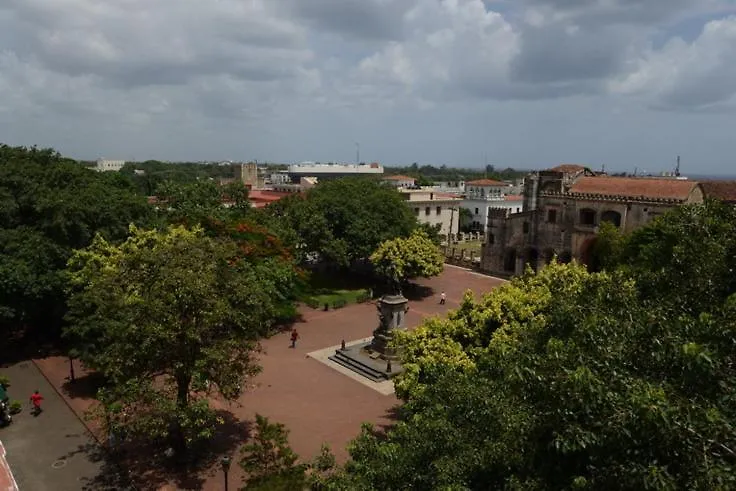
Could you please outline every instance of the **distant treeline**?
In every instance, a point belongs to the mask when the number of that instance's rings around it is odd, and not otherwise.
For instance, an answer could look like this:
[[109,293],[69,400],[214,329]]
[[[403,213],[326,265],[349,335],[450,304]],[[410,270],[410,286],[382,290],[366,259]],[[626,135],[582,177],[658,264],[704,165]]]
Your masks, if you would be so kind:
[[443,165],[437,167],[430,165],[425,165],[419,166],[416,162],[411,165],[402,167],[385,167],[386,175],[407,175],[416,178],[419,185],[429,185],[435,182],[460,181],[468,181],[477,179],[514,180],[525,176],[529,172],[522,170],[517,170],[509,167],[501,170],[496,168],[492,165],[488,165],[484,168],[476,169],[450,167]]

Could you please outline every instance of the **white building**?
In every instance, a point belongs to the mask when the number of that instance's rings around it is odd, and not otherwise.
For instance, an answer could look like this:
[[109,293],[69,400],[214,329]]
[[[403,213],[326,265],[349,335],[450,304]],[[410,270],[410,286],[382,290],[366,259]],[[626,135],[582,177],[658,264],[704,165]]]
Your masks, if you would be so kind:
[[119,171],[122,169],[126,162],[125,160],[116,160],[98,159],[96,162],[95,170],[100,172],[105,171]]
[[412,209],[420,223],[426,223],[432,225],[440,225],[439,233],[443,235],[452,234],[457,234],[459,227],[459,208],[461,203],[461,199],[447,194],[438,193],[431,189],[410,189],[402,188],[400,191],[406,200],[408,206]]
[[279,185],[288,184],[292,182],[290,177],[287,171],[280,171],[275,173],[271,173],[269,179],[271,185]]
[[412,188],[416,186],[416,179],[412,177],[408,176],[400,175],[395,175],[391,176],[388,176],[383,179],[383,181],[395,187],[400,188]]
[[346,164],[305,162],[303,163],[290,165],[288,169],[288,173],[294,182],[298,181],[301,177],[315,176],[322,180],[350,176],[358,176],[363,175],[367,176],[374,175],[381,175],[385,172],[383,166],[377,163],[365,164]]
[[520,196],[513,193],[515,189],[514,185],[505,182],[488,179],[470,181],[465,183],[465,196],[462,202],[462,207],[469,210],[472,216],[469,222],[472,230],[480,231],[484,232],[487,226],[489,213],[489,209],[506,209],[508,214],[513,213],[521,212],[522,200]]

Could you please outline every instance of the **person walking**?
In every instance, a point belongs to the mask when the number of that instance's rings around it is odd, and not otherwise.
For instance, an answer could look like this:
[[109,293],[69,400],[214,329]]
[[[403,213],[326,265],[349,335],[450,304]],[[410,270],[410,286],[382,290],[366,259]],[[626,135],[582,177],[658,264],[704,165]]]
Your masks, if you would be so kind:
[[439,304],[444,305],[446,304],[446,294],[443,290],[441,293],[440,300]]
[[30,396],[30,401],[33,407],[33,415],[38,416],[42,411],[41,402],[44,398],[40,393],[38,389]]
[[299,337],[299,335],[296,328],[294,328],[291,333],[291,348],[295,348],[296,346],[297,341]]

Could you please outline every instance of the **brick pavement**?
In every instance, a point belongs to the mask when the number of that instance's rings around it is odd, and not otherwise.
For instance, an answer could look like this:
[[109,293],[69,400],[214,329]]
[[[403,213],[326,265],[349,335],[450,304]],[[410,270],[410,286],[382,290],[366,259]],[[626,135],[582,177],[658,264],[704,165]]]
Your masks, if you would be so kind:
[[[327,312],[304,308],[302,321],[294,325],[300,333],[300,339],[296,349],[289,348],[289,333],[282,333],[262,342],[263,350],[260,359],[263,370],[236,403],[230,403],[214,400],[213,406],[231,411],[236,418],[243,421],[252,421],[257,412],[268,417],[273,421],[283,423],[290,431],[290,443],[295,451],[306,460],[317,454],[323,442],[329,443],[339,462],[347,458],[346,444],[359,433],[361,423],[368,421],[378,425],[389,425],[392,421],[392,412],[399,402],[394,395],[383,395],[313,359],[306,357],[307,353],[340,343],[343,338],[347,341],[371,336],[377,322],[375,304],[369,303]],[[409,328],[416,327],[426,316],[439,315],[458,306],[464,292],[469,288],[477,293],[485,292],[503,283],[500,279],[485,276],[452,266],[446,266],[444,273],[436,278],[419,280],[419,284],[433,289],[434,293],[429,297],[411,300],[406,322]],[[81,412],[95,402],[88,397],[76,397],[64,391],[63,386],[68,375],[68,360],[61,358],[48,358],[37,362],[49,379],[65,396],[74,410]],[[213,467],[202,489],[215,491],[222,488],[222,472]],[[231,486],[238,485],[242,477],[238,465],[233,465],[230,474]],[[439,294],[443,289],[447,295],[447,305],[438,305]]]
[[[111,489],[102,485],[103,463],[99,458],[100,454],[86,427],[47,381],[32,362],[25,361],[0,370],[2,374],[10,377],[11,383],[8,393],[11,400],[20,400],[23,404],[22,412],[14,416],[10,426],[0,429],[7,460],[10,465],[19,489],[38,491],[75,491],[83,489]],[[43,412],[36,417],[31,414],[28,401],[30,394],[37,388],[43,396]]]

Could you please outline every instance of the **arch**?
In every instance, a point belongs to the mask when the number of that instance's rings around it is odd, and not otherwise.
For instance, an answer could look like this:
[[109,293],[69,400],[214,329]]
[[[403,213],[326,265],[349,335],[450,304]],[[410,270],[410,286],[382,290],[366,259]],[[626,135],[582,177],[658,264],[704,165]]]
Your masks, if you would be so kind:
[[503,267],[504,271],[514,273],[516,270],[516,261],[517,255],[515,249],[507,249],[504,254],[503,263]]
[[584,240],[580,247],[579,253],[580,261],[583,264],[590,270],[594,270],[591,267],[594,261],[593,252],[594,247],[598,239],[597,235]]
[[594,226],[596,223],[596,216],[597,214],[595,210],[590,208],[584,208],[579,210],[579,223],[582,225]]
[[538,268],[539,253],[537,249],[533,247],[529,247],[524,250],[523,259],[524,257],[524,269],[528,264],[532,270],[536,272]]
[[571,262],[572,260],[572,255],[570,251],[568,250],[564,250],[559,254],[558,258],[558,262],[562,264],[566,264]]
[[621,215],[619,212],[611,210],[607,210],[602,213],[601,218],[601,222],[607,222],[611,223],[617,227],[621,227]]
[[552,248],[548,248],[544,250],[543,255],[544,263],[546,264],[550,264],[554,260],[556,253],[556,251]]

